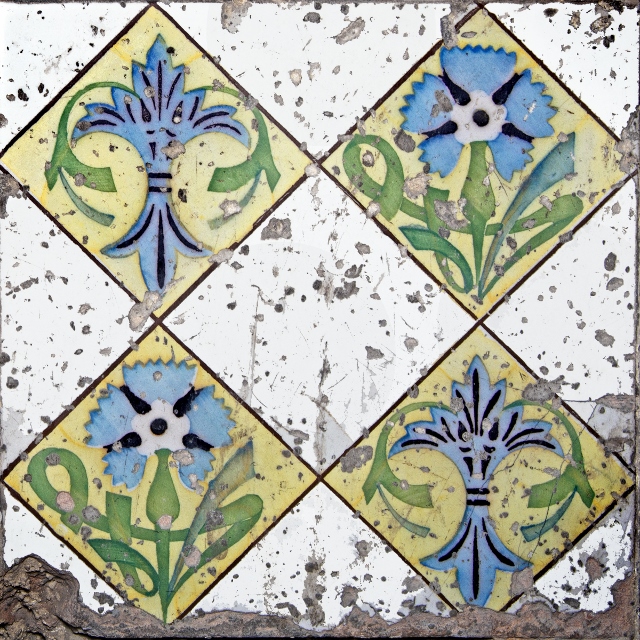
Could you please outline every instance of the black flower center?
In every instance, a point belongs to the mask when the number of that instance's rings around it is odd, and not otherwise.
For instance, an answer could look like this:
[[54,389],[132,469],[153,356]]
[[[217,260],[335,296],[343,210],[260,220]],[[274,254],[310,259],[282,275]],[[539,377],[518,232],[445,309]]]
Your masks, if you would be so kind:
[[151,422],[150,427],[151,432],[156,435],[161,435],[168,429],[168,425],[165,419],[160,418],[156,418]]
[[486,111],[482,110],[475,110],[472,117],[475,124],[480,127],[485,127],[489,122],[490,118]]

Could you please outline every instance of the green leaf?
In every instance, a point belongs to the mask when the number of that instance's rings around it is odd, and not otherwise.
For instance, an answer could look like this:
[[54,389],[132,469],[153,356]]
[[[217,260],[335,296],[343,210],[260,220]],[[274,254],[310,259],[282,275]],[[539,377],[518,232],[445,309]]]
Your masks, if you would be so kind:
[[415,249],[433,251],[452,261],[457,266],[461,273],[463,279],[465,292],[471,291],[473,284],[473,276],[470,268],[463,254],[454,246],[450,242],[443,238],[438,234],[428,229],[417,227],[400,227],[400,229],[407,238],[410,243]]
[[206,525],[208,512],[217,510],[220,504],[231,494],[243,484],[255,476],[253,457],[253,442],[249,441],[232,456],[217,476],[211,480],[200,504],[197,509],[183,545],[181,554],[175,566],[169,587],[170,592],[177,591],[176,583],[184,566],[184,551],[195,543],[198,536]]
[[538,538],[551,529],[556,526],[556,525],[564,515],[571,503],[575,495],[574,491],[570,496],[556,512],[551,517],[547,518],[541,523],[528,525],[519,527],[524,538],[528,543]]
[[109,532],[112,540],[120,541],[130,545],[132,540],[131,521],[132,501],[129,496],[122,495],[107,491],[106,494],[106,514],[109,526]]
[[[48,448],[41,451],[32,458],[28,467],[28,472],[31,476],[31,487],[42,501],[50,508],[60,514],[62,522],[76,533],[80,530],[83,519],[82,511],[87,506],[88,496],[88,479],[84,465],[79,457],[72,452],[59,448]],[[69,476],[69,493],[73,501],[73,508],[70,512],[63,510],[57,503],[58,491],[52,486],[47,476],[47,471],[53,461],[66,470]]]
[[528,508],[546,508],[553,504],[558,504],[572,492],[577,492],[581,498],[586,507],[590,507],[593,501],[595,494],[589,483],[587,478],[584,472],[573,466],[568,466],[560,476],[549,481],[532,487],[528,502]]
[[[380,213],[386,220],[390,220],[396,215],[403,201],[404,174],[401,162],[396,152],[387,141],[377,136],[371,135],[365,136],[355,135],[346,147],[343,154],[343,166],[350,181],[365,195],[380,205]],[[383,157],[386,165],[386,173],[383,186],[379,184],[370,177],[362,164],[360,146],[364,144],[369,145],[377,149]]]
[[234,167],[219,167],[215,169],[208,187],[208,191],[228,193],[237,190],[251,181],[257,179],[264,170],[270,190],[274,191],[281,175],[275,165],[272,155],[269,139],[269,131],[262,115],[256,107],[252,111],[258,124],[258,141],[250,159]]
[[381,485],[378,485],[378,489],[384,503],[394,518],[400,523],[402,527],[414,534],[424,538],[428,535],[430,529],[412,522],[402,516],[393,508],[383,491]]
[[517,233],[530,230],[546,224],[567,221],[571,221],[582,212],[584,206],[582,200],[574,195],[564,195],[553,201],[551,211],[544,207],[529,215],[524,218],[519,219],[513,227],[512,233]]
[[64,175],[62,169],[60,169],[60,179],[70,199],[79,211],[92,220],[104,226],[110,226],[115,219],[113,215],[107,214],[99,211],[84,202],[72,189]]
[[566,175],[574,172],[575,132],[567,135],[567,140],[556,145],[534,169],[531,174],[524,182],[506,212],[502,222],[502,232],[495,235],[487,254],[478,288],[478,295],[481,299],[485,293],[484,288],[498,255],[506,236],[510,234],[518,219],[528,206],[548,189],[564,178]]
[[53,189],[60,174],[60,169],[64,169],[71,177],[80,173],[86,177],[85,185],[89,188],[94,188],[99,191],[106,192],[116,192],[110,168],[95,168],[82,163],[75,155],[69,144],[69,117],[75,105],[86,93],[99,88],[118,88],[137,97],[137,95],[132,89],[119,83],[111,82],[97,82],[88,85],[74,94],[65,107],[59,121],[55,146],[49,168],[44,171],[49,190]]
[[[377,443],[371,470],[363,486],[363,491],[367,505],[371,501],[379,486],[383,487],[394,497],[407,504],[423,508],[432,508],[432,502],[428,485],[408,485],[395,476],[389,465],[387,454],[387,442],[392,426],[384,425]],[[404,409],[409,412],[410,407]]]
[[[88,543],[106,563],[117,563],[126,579],[128,574],[133,580],[132,586],[140,593],[148,597],[155,595],[158,590],[158,575],[156,571],[149,561],[137,551],[120,541],[115,540],[95,539],[88,539]],[[137,570],[143,571],[152,581],[153,588],[149,590],[144,588],[138,577]]]
[[[528,228],[535,228],[550,222],[550,225],[528,240],[506,260],[503,267],[505,273],[520,260],[543,244],[557,235],[577,216],[582,212],[583,203],[577,196],[565,195],[555,200],[551,211],[543,208],[517,222],[511,233],[527,230],[523,225],[528,221],[533,220],[533,226]],[[483,292],[488,293],[499,281],[500,276],[494,276]]]

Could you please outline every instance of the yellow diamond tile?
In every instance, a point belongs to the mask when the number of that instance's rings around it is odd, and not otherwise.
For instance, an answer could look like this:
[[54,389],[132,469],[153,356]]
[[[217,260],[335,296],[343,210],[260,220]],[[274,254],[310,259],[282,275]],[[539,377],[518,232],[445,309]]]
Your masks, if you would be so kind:
[[[308,160],[284,132],[256,107],[166,15],[153,6],[11,145],[1,161],[65,229],[140,300],[147,290],[162,293],[160,315],[210,267],[210,255],[235,245],[253,229],[258,219],[301,178]],[[162,70],[154,63],[162,57]]]
[[[570,239],[570,233],[612,190],[613,186],[625,177],[618,167],[619,155],[614,149],[616,139],[486,11],[480,10],[459,28],[462,34],[457,48],[450,51],[441,46],[401,82],[380,105],[359,122],[350,139],[339,146],[323,163],[327,169],[401,243],[468,308],[478,317],[488,311],[554,247]],[[452,76],[454,63],[444,62],[451,51],[459,54],[455,78],[467,88],[468,103],[460,105],[443,82],[447,65]],[[430,154],[431,167],[419,145],[426,141],[447,140],[450,147]],[[513,102],[500,103],[497,87],[490,84],[498,76],[505,92],[511,91]],[[543,164],[544,159],[555,153],[564,156],[564,162]],[[487,64],[459,62],[465,55],[467,60],[483,55]],[[458,159],[440,172],[449,151]],[[519,164],[513,157],[515,147],[524,142]],[[550,98],[551,118],[539,116]],[[531,123],[537,117],[538,138],[531,135]],[[491,146],[499,137],[505,144],[493,153]],[[474,114],[487,120],[473,121]],[[511,66],[504,61],[508,57],[514,60]],[[550,184],[543,184],[555,172]]]
[[[244,551],[310,486],[314,476],[289,450],[168,334],[158,327],[142,341],[137,351],[132,351],[8,473],[4,480],[18,498],[122,594],[153,615],[169,622],[187,611]],[[126,385],[132,399],[127,400],[122,389]]]
[[615,500],[632,487],[633,481],[615,456],[608,456],[594,435],[557,401],[522,401],[532,397],[533,378],[500,345],[479,328],[419,384],[417,395],[402,401],[326,476],[326,482],[386,538],[412,566],[440,588],[442,593],[453,605],[476,604],[499,610],[518,594],[511,589],[513,573],[531,570],[535,577],[578,538]]

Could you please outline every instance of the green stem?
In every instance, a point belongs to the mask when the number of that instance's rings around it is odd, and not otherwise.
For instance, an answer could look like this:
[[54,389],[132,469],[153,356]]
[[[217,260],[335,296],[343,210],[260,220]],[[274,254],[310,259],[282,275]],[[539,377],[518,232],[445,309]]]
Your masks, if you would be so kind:
[[160,597],[163,620],[166,624],[168,607],[170,599],[169,596],[169,575],[170,553],[170,531],[157,528],[156,552],[158,577],[158,592]]

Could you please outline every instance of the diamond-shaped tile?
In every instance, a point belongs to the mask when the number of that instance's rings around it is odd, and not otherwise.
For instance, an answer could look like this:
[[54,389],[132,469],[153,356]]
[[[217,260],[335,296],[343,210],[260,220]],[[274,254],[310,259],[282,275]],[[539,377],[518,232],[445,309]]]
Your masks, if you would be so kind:
[[[310,464],[320,471],[332,464],[379,416],[421,376],[423,371],[471,328],[472,318],[378,231],[374,223],[324,174],[301,185],[239,250],[193,291],[188,300],[167,317],[167,325],[189,345]],[[271,227],[277,222],[287,232],[279,235]]]
[[291,139],[247,96],[160,10],[152,6],[28,128],[18,137],[1,160],[53,216],[100,262],[140,300],[147,290],[161,294],[161,313],[210,267],[210,256],[235,244],[252,230],[257,220],[301,177],[308,160]]
[[381,104],[323,164],[401,242],[478,317],[487,312],[555,246],[569,239],[571,230],[583,221],[624,175],[619,169],[614,137],[581,103],[487,12],[480,9],[460,27],[461,43],[455,48],[436,47],[419,66],[401,80]]
[[318,485],[296,505],[260,543],[250,550],[230,575],[225,576],[199,604],[205,611],[231,609],[242,601],[249,611],[290,616],[304,629],[331,629],[355,607],[377,614],[386,621],[393,622],[415,610],[427,611],[436,615],[448,615],[450,609],[423,580],[394,553],[325,486]]
[[403,401],[326,476],[327,482],[384,535],[411,564],[431,581],[438,580],[443,595],[456,607],[466,603],[500,609],[507,606],[514,593],[513,574],[531,570],[535,577],[576,540],[616,500],[633,486],[631,478],[615,456],[607,456],[600,441],[518,363],[498,342],[478,328],[420,384],[417,396]]
[[144,338],[136,351],[131,351],[77,407],[59,422],[13,466],[4,480],[18,498],[121,593],[149,612],[169,622],[186,611],[225,570],[300,496],[313,480],[313,474],[249,411],[174,339],[159,327]]

